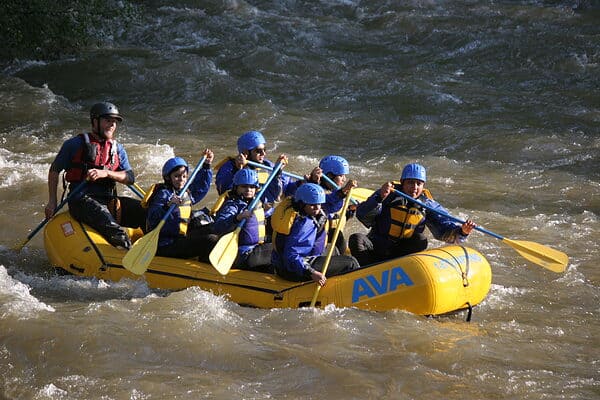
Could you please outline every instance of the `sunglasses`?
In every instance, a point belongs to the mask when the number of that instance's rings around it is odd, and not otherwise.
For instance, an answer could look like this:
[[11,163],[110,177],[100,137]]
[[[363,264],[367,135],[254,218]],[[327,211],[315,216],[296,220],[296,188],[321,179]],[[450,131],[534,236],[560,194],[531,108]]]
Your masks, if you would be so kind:
[[266,154],[266,152],[265,148],[256,148],[251,151],[253,151],[257,154]]

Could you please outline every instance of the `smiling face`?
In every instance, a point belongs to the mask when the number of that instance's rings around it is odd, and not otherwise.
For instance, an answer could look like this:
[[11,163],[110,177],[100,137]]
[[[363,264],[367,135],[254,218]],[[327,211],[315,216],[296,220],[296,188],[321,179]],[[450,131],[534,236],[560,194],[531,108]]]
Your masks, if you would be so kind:
[[236,190],[237,195],[238,195],[247,200],[252,199],[254,198],[256,191],[256,187],[252,185],[247,185],[243,184],[241,185],[237,185]]
[[181,190],[187,181],[188,175],[187,167],[181,166],[173,171],[169,174],[169,179],[173,188],[177,191]]
[[402,192],[414,198],[418,198],[422,194],[424,187],[424,182],[420,180],[416,179],[404,179],[401,186],[402,188]]
[[316,217],[320,212],[321,208],[321,204],[305,204],[303,208],[304,213],[309,216]]
[[266,154],[266,151],[264,145],[261,145],[253,149],[248,152],[248,159],[255,162],[262,163],[264,162]]
[[99,136],[107,139],[108,140],[112,139],[116,131],[119,120],[116,118],[108,116],[104,116],[97,119],[93,119],[94,123],[92,125],[92,131]]
[[333,175],[332,181],[333,180],[339,188],[345,185],[347,179],[346,176],[346,175],[341,174],[343,175]]

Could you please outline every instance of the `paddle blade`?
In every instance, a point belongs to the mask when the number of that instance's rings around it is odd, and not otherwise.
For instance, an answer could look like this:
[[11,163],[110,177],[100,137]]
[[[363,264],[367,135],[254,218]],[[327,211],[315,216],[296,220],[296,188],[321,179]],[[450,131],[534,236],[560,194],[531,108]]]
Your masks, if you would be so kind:
[[216,245],[211,252],[209,256],[209,260],[213,266],[220,274],[225,275],[228,273],[236,258],[238,253],[238,239],[241,228],[237,227],[233,232],[227,234],[220,238]]
[[372,189],[358,187],[352,189],[352,198],[358,201],[359,202],[363,202],[367,200],[374,192]]
[[[12,249],[16,252],[20,252],[33,236],[43,228],[50,219],[46,218],[45,218],[22,242],[12,247]],[[61,208],[62,206],[62,202],[60,206]]]
[[158,241],[161,228],[164,224],[164,220],[161,220],[156,228],[141,238],[136,241],[132,247],[122,259],[122,263],[125,268],[134,274],[141,275],[146,272],[148,267],[155,255],[158,245]]
[[564,272],[568,263],[568,258],[567,254],[535,242],[515,240],[505,238],[501,240],[510,246],[525,258],[530,261],[547,269],[557,273],[561,273]]
[[12,250],[16,252],[20,252],[29,240],[28,238],[23,241],[17,244],[12,247]]

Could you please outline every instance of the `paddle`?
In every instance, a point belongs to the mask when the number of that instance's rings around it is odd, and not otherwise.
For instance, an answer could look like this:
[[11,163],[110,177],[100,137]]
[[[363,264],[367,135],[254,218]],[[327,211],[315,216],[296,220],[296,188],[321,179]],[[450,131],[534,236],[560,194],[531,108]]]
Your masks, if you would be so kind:
[[[221,237],[209,255],[209,259],[214,268],[222,275],[226,275],[229,271],[238,254],[238,238],[240,232],[247,220],[243,219],[238,224],[235,230]],[[266,181],[251,203],[248,206],[246,210],[253,211],[273,179],[283,167],[283,163],[277,163]]]
[[[530,241],[512,240],[478,226],[477,225],[474,229],[498,239],[510,246],[526,259],[549,270],[559,273],[564,272],[568,263],[568,258],[567,254],[543,245]],[[441,211],[433,208],[425,204],[398,190],[394,189],[395,193],[420,206],[428,210],[453,220],[464,225],[465,221]]]
[[[257,168],[265,169],[266,170],[271,171],[275,168],[270,166],[256,162],[250,160],[246,160],[246,164],[249,165],[253,166]],[[289,177],[299,180],[304,180],[304,177],[301,176],[290,172],[284,171],[282,171],[282,174]]]
[[[351,196],[353,189],[351,188],[348,193],[347,197],[346,197],[342,208],[340,212],[341,217],[339,222],[334,232],[326,258],[322,271],[321,271],[323,275],[326,275],[327,270],[332,256],[336,246],[335,245],[336,242],[346,217],[346,212],[348,208],[350,201]],[[316,301],[321,288],[318,284],[316,288],[311,302],[310,307],[315,307]]]
[[[65,199],[61,201],[55,209],[53,215],[55,215],[73,196],[82,190],[87,183],[88,182],[84,180],[75,187],[68,195]],[[36,235],[38,231],[48,223],[52,217],[50,218],[45,218],[27,237],[23,242],[15,246],[13,249],[18,252],[22,250],[22,249],[28,241]]]
[[372,189],[370,189],[362,187],[355,187],[357,188],[353,188],[353,195],[352,193],[353,199],[359,200],[357,201],[362,202],[363,202],[367,200],[374,192]]
[[137,183],[133,183],[132,185],[128,185],[128,188],[141,199],[143,199],[144,198],[146,193],[145,192]]
[[[364,201],[373,194],[373,190],[364,188],[354,188],[353,193],[353,202],[355,203]],[[262,164],[248,160],[247,159],[246,163],[252,166],[270,171],[272,171],[272,167]],[[321,175],[335,190],[339,190],[339,186],[332,180],[327,175]],[[306,178],[283,170],[282,174],[298,180],[303,180]]]
[[[158,246],[159,234],[168,217],[177,206],[176,204],[172,204],[167,211],[157,226],[153,230],[137,240],[131,248],[123,258],[122,263],[125,268],[133,273],[139,275],[143,274],[154,257]],[[198,163],[182,189],[179,191],[178,196],[183,196],[193,181],[195,177],[201,168],[207,157],[204,155]]]

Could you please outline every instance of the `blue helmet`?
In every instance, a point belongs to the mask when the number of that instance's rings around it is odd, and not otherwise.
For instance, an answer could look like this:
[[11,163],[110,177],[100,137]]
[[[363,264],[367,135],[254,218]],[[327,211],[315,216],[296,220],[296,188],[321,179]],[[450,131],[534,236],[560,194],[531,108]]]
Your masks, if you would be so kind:
[[294,200],[297,202],[301,202],[305,204],[320,204],[325,203],[325,194],[324,189],[320,186],[316,184],[312,183],[305,183],[300,186],[297,190],[294,196]]
[[239,154],[244,152],[252,150],[260,145],[266,144],[266,140],[260,132],[256,131],[248,131],[238,138],[237,145]]
[[322,170],[324,174],[332,173],[334,175],[345,175],[349,173],[349,165],[346,159],[340,156],[334,155],[330,155],[321,159],[319,166]]
[[257,187],[259,186],[258,175],[256,171],[248,168],[243,168],[235,173],[233,177],[233,186],[244,185],[251,185]]
[[184,166],[189,173],[189,168],[187,162],[183,159],[179,157],[174,157],[170,159],[169,159],[164,165],[162,169],[162,177],[167,178],[173,170],[182,166]]
[[426,182],[426,169],[421,165],[416,163],[412,163],[406,165],[403,169],[401,177],[401,181],[405,179],[416,179],[421,181]]

